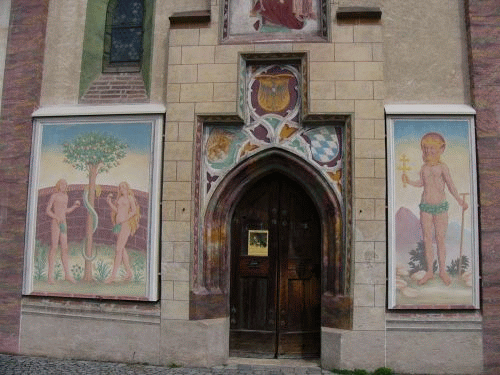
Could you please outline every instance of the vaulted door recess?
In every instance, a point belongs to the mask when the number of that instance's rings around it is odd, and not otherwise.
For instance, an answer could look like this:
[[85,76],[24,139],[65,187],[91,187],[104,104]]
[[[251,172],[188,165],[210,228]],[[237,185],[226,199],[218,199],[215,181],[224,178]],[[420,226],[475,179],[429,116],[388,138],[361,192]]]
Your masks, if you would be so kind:
[[321,231],[318,213],[311,199],[297,183],[276,172],[260,180],[248,191],[238,204],[232,218],[231,233],[230,354],[240,356],[283,357],[318,357],[320,352],[321,260]]

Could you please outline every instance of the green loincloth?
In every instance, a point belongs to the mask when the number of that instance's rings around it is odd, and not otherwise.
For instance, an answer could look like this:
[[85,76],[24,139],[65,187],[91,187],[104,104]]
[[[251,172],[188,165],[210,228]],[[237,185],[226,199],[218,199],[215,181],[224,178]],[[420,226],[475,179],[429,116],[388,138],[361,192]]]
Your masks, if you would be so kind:
[[117,224],[113,227],[112,232],[116,234],[120,233],[121,229],[121,224]]
[[62,234],[66,234],[67,232],[67,225],[64,223],[60,223],[59,225],[60,233]]
[[433,204],[421,203],[420,202],[419,207],[422,212],[424,212],[428,213],[432,215],[438,215],[447,212],[449,208],[449,203],[446,201],[442,201],[442,202],[438,204]]

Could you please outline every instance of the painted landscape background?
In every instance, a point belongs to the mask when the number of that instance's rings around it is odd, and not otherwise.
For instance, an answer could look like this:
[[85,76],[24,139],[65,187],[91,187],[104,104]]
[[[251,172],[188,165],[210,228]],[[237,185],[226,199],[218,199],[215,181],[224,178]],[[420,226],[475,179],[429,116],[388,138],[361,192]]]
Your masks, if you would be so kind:
[[[34,170],[38,172],[34,177],[31,188],[36,196],[35,235],[30,241],[32,263],[31,276],[33,293],[45,295],[69,295],[79,297],[101,298],[146,299],[150,252],[148,238],[152,162],[153,152],[152,148],[153,126],[151,122],[129,122],[120,123],[112,122],[85,122],[44,124],[41,128],[38,156],[34,160],[36,164]],[[133,275],[130,280],[126,280],[124,266],[120,266],[116,282],[109,284],[104,283],[111,273],[115,256],[116,236],[112,231],[114,224],[111,218],[111,210],[105,199],[110,193],[113,200],[117,198],[118,186],[123,180],[127,182],[140,209],[140,218],[137,231],[127,239],[126,247]],[[67,216],[67,233],[69,248],[69,267],[71,276],[76,280],[75,284],[65,280],[65,276],[62,265],[59,245],[55,259],[54,276],[55,284],[47,283],[48,263],[47,257],[51,242],[51,218],[45,213],[50,196],[57,191],[54,186],[59,179],[65,179],[68,184],[68,208],[78,201],[82,204]],[[93,156],[104,160],[96,174],[94,207],[97,220],[95,230],[92,236],[91,257],[84,251],[88,240],[88,211],[84,204],[85,195],[89,195],[89,182],[90,168],[85,168]],[[95,153],[81,156],[80,169],[74,160],[68,160],[68,144],[76,144],[77,140],[90,135],[97,139]],[[85,257],[91,266],[90,278],[85,277]],[[115,148],[115,154],[111,158],[114,143],[120,145]],[[82,147],[81,142],[79,146],[83,149],[95,146]]]
[[[396,277],[394,281],[396,292],[396,307],[425,308],[467,308],[473,305],[473,293],[477,277],[474,230],[475,226],[471,196],[474,192],[470,145],[469,122],[464,120],[403,119],[394,121],[394,159],[395,165],[394,192],[394,207],[393,218],[395,238],[393,243],[395,247],[393,270]],[[402,181],[401,158],[404,154],[410,161],[406,164],[411,169],[406,173],[411,180],[418,180],[421,167],[423,163],[420,142],[422,136],[429,132],[438,132],[446,139],[446,147],[441,159],[449,168],[452,179],[459,193],[468,193],[466,200],[470,207],[464,214],[464,227],[461,229],[462,209],[446,187],[445,190],[449,208],[448,214],[449,220],[446,238],[446,269],[452,281],[449,286],[445,285],[437,274],[437,252],[435,238],[433,242],[435,258],[433,269],[436,274],[434,278],[422,285],[417,284],[426,267],[419,207],[423,188],[418,188],[408,185],[404,187]],[[462,262],[459,262],[462,231],[463,229]],[[460,277],[458,270],[460,263],[462,271]]]

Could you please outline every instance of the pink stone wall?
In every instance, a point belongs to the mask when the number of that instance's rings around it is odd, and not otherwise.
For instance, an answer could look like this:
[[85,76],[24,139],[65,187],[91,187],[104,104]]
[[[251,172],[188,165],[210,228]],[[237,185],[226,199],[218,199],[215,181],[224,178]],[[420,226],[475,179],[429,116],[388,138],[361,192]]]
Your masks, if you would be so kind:
[[468,0],[468,8],[470,39],[471,81],[474,106],[477,112],[476,122],[480,201],[480,225],[482,268],[482,301],[484,325],[483,334],[483,344],[485,373],[492,374],[500,374],[500,146],[500,10],[498,0]]
[[39,106],[48,8],[49,0],[12,0],[9,31],[6,54],[2,102],[0,117],[0,210],[2,218],[0,222],[0,352],[19,353],[19,332],[24,246],[24,236],[27,196],[29,163],[32,131],[31,113]]

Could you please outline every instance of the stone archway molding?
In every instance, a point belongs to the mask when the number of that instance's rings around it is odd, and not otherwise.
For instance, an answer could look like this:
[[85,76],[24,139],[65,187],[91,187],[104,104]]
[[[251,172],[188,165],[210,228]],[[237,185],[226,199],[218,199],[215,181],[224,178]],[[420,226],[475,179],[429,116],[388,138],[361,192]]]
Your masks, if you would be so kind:
[[270,148],[257,153],[234,167],[224,178],[218,186],[207,205],[200,232],[201,239],[195,258],[199,260],[200,265],[193,276],[193,285],[190,297],[190,320],[219,318],[229,316],[230,248],[230,224],[234,208],[240,199],[254,182],[271,173],[278,172],[299,183],[312,199],[320,216],[322,228],[321,250],[322,254],[322,327],[352,329],[352,299],[347,295],[350,257],[347,256],[344,236],[345,226],[341,201],[322,174],[305,160],[286,150],[278,148]]

